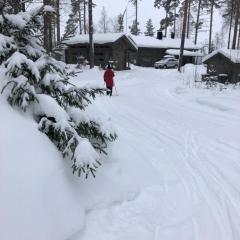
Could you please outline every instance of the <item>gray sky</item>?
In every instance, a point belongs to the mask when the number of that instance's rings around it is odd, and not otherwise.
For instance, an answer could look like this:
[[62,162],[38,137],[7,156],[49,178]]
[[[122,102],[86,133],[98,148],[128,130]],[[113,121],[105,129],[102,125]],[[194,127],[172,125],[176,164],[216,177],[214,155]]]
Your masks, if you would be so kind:
[[[151,17],[156,28],[159,28],[159,24],[162,14],[163,16],[163,11],[158,9],[154,8],[154,0],[142,0],[139,4],[139,17],[140,27],[144,29],[146,22]],[[97,6],[94,11],[96,16],[95,19],[99,19],[101,10],[104,5],[106,9],[109,16],[109,17],[113,17],[119,15],[117,14],[123,13],[127,5],[128,0],[94,0],[97,5]],[[128,4],[127,13],[128,18],[129,26],[134,19],[135,11],[135,10],[134,6],[130,3]]]
[[[146,22],[150,17],[153,21],[153,25],[154,23],[155,30],[159,29],[160,23],[161,18],[165,16],[164,10],[154,8],[154,0],[141,0],[139,3],[139,19],[140,27],[143,33],[145,30],[145,26]],[[127,5],[128,0],[96,0],[94,1],[97,5],[97,6],[94,10],[95,19],[95,24],[97,23],[100,17],[100,15],[103,5],[106,9],[109,17],[114,17],[118,15],[119,13],[123,13]],[[215,33],[215,32],[220,30],[221,26],[221,18],[219,15],[218,11],[215,11],[214,20],[214,25],[213,27],[214,31],[213,38]],[[132,25],[131,24],[134,18],[135,10],[134,6],[130,3],[129,2],[127,10],[128,9],[127,13],[128,17],[128,25]],[[201,32],[203,33],[199,33],[199,37],[200,41],[204,42],[208,40],[207,39],[208,32]],[[206,23],[208,21],[210,16],[208,15],[204,17]]]

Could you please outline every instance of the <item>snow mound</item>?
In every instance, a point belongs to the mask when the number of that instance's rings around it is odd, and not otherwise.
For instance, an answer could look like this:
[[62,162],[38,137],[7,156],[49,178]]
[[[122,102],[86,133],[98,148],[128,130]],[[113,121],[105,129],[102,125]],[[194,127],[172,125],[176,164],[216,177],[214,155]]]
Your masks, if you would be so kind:
[[0,158],[1,162],[0,175],[0,196],[1,194],[0,207],[1,216],[0,221],[0,240],[32,240],[51,240],[56,239],[61,240],[65,240],[75,232],[83,227],[83,223],[84,211],[81,203],[75,195],[76,190],[71,187],[69,178],[65,175],[69,170],[69,165],[65,166],[65,162],[58,151],[46,136],[37,130],[36,123],[31,119],[26,118],[10,107],[0,95],[0,133]]

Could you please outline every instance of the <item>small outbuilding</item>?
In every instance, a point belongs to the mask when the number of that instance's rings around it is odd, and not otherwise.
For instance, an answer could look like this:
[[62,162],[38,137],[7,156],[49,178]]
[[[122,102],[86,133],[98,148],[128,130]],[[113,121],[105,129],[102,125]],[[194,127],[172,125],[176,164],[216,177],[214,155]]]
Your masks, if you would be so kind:
[[[93,34],[94,42],[94,55],[95,65],[104,67],[110,62],[114,64],[116,70],[124,70],[128,68],[130,60],[130,53],[137,52],[138,48],[137,46],[131,38],[131,37],[123,33],[109,33],[105,34]],[[79,35],[63,42],[68,46],[65,50],[65,60],[67,64],[76,64],[79,58],[83,57],[89,61],[89,53],[90,49],[89,44],[89,35]]]
[[203,59],[203,63],[208,65],[207,66],[207,71],[209,75],[219,77],[217,78],[225,77],[227,82],[235,83],[240,81],[240,50],[226,49],[221,49],[215,51],[208,55]]
[[[136,65],[146,67],[153,67],[155,62],[160,60],[162,58],[167,54],[173,55],[177,57],[178,58],[180,51],[181,39],[177,38],[164,38],[144,36],[135,36],[131,35],[131,37],[138,47],[138,51],[132,55],[132,60],[133,58],[136,64]],[[193,43],[190,39],[186,39],[185,42],[185,53],[183,59],[183,64],[190,63],[195,63],[196,52],[195,54],[195,52],[199,50],[199,47]]]
[[[202,62],[203,54],[199,51],[194,51],[184,50],[183,55],[183,63],[184,65],[189,63],[194,64],[201,64]],[[166,54],[171,55],[178,59],[179,59],[180,53],[180,49],[168,49],[167,51],[166,49]]]

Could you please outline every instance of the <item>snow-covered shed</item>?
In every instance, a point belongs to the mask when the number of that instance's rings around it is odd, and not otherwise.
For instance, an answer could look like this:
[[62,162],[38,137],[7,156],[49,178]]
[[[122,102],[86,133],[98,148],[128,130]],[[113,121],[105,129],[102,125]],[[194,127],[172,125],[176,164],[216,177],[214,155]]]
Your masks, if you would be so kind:
[[207,64],[207,70],[209,74],[214,75],[227,75],[230,82],[239,82],[240,80],[240,50],[227,49],[223,48],[215,51],[208,55],[203,59],[203,63]]
[[[137,52],[137,47],[133,40],[127,35],[123,33],[109,33],[105,34],[93,34],[94,42],[94,47],[95,65],[100,66],[104,66],[113,60],[115,66],[117,70],[122,70],[126,69],[130,60],[130,52]],[[79,35],[63,42],[68,46],[65,50],[65,59],[67,64],[73,64],[77,63],[78,57],[82,56],[89,60],[89,35]]]
[[[176,50],[180,51],[181,39],[175,38],[166,38],[158,39],[154,37],[144,36],[134,36],[132,35],[131,37],[134,41],[138,47],[138,53],[131,56],[135,59],[137,65],[146,67],[150,67],[154,66],[154,63],[160,59],[165,55],[167,54],[171,54],[166,52],[170,50]],[[194,63],[195,61],[195,51],[199,50],[199,47],[193,43],[190,39],[186,39],[185,42],[185,53],[183,61],[184,64],[189,63]],[[175,51],[173,55],[178,58],[178,56]],[[190,53],[192,53],[191,57]]]

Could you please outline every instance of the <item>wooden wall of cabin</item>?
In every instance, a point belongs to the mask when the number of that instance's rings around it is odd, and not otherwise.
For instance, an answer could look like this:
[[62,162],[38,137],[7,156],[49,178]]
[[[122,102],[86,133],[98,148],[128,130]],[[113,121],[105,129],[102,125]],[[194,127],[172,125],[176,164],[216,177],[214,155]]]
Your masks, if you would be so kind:
[[158,49],[148,48],[139,48],[136,57],[136,65],[146,67],[153,67],[155,62],[161,59],[165,54],[166,49],[162,49],[156,48]]
[[233,79],[234,71],[234,64],[230,62],[230,60],[222,55],[220,54],[218,54],[208,60],[207,63],[207,71],[208,73],[213,75],[224,74],[228,74],[230,79]]
[[94,57],[95,65],[98,66],[102,66],[104,69],[105,67],[113,57],[112,44],[108,44],[110,45],[95,45],[94,52]]
[[[112,45],[96,45],[95,43],[94,52],[94,57],[95,65],[104,67],[108,64],[109,60],[113,58],[113,52],[111,46]],[[65,53],[66,63],[71,64],[75,64],[77,63],[77,59],[79,56],[83,56],[85,58],[89,61],[89,46],[87,45],[75,45],[73,46],[69,46],[65,51]]]
[[82,45],[76,45],[72,46],[69,46],[65,51],[65,60],[67,64],[76,64],[77,62],[77,57],[82,56],[87,59],[89,59],[89,50],[86,46]]
[[113,59],[115,63],[116,69],[117,70],[125,70],[127,67],[128,48],[128,43],[123,39],[119,39],[118,41],[113,44]]
[[237,83],[235,82],[240,82],[240,63],[236,63],[238,64],[234,64],[233,67],[233,77],[232,82]]

